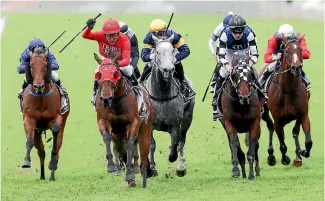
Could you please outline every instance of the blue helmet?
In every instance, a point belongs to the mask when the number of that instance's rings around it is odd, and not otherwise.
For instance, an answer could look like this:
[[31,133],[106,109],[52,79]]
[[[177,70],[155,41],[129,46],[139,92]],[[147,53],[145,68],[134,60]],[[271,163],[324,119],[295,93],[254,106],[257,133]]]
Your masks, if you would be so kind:
[[39,39],[34,39],[32,40],[31,40],[29,44],[28,49],[31,50],[38,46],[42,46],[45,47],[45,45],[43,41]]
[[223,25],[226,26],[228,25],[230,20],[233,16],[234,15],[232,11],[230,11],[226,17],[225,17],[223,21]]

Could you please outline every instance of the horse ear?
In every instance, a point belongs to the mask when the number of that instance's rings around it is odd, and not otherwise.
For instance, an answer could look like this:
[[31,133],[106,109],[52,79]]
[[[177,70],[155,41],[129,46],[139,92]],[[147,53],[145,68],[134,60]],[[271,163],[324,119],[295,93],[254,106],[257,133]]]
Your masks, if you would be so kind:
[[99,57],[96,53],[92,53],[94,54],[94,59],[98,62],[99,66],[101,64],[103,60],[99,58]]
[[29,51],[29,56],[32,57],[33,53],[32,51]]
[[304,33],[302,36],[298,41],[299,43],[304,39],[305,35]]
[[155,37],[157,36],[152,35],[152,39],[153,39],[155,44],[157,44],[159,42],[159,38]]
[[171,43],[172,43],[172,42],[174,38],[174,32],[168,39]]

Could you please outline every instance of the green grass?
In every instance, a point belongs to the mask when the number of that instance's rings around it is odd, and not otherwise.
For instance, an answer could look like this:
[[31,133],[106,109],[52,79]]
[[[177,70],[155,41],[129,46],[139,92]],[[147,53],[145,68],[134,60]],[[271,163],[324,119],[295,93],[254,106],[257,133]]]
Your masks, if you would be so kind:
[[[2,200],[90,200],[94,201],[111,200],[237,200],[312,200],[323,200],[324,129],[323,104],[323,66],[324,24],[310,21],[246,19],[258,37],[258,45],[261,57],[257,69],[263,64],[263,55],[266,48],[267,39],[283,23],[291,23],[297,30],[306,34],[306,39],[312,55],[310,60],[306,60],[304,68],[312,83],[312,93],[310,104],[311,133],[314,144],[311,153],[311,158],[304,160],[304,165],[298,169],[291,166],[283,166],[280,162],[279,142],[275,136],[275,153],[278,164],[270,168],[266,162],[267,155],[268,133],[264,122],[262,122],[262,134],[260,140],[261,177],[253,182],[246,180],[230,178],[231,170],[230,152],[226,135],[219,122],[212,122],[211,94],[208,95],[206,102],[202,103],[201,100],[215,64],[208,48],[208,40],[216,25],[223,18],[210,15],[175,15],[171,26],[185,36],[185,40],[191,50],[191,55],[183,62],[187,75],[193,80],[197,96],[193,123],[188,133],[186,151],[188,174],[183,178],[168,178],[164,176],[175,169],[177,164],[168,164],[168,148],[170,140],[169,134],[155,132],[157,144],[156,157],[159,176],[148,180],[148,188],[142,190],[139,175],[137,176],[138,188],[128,189],[123,177],[114,177],[106,173],[105,149],[96,122],[96,116],[90,101],[93,83],[93,74],[97,65],[91,53],[97,52],[97,43],[85,40],[80,36],[61,54],[57,53],[85,24],[90,15],[65,15],[16,14],[9,16],[9,20],[2,39],[1,65],[2,113],[1,131],[2,135],[2,159],[1,163],[2,175]],[[36,150],[32,150],[32,169],[22,169],[20,166],[25,155],[25,134],[23,128],[22,116],[19,112],[19,102],[16,95],[22,85],[23,76],[16,73],[19,57],[32,37],[39,37],[49,44],[64,30],[68,32],[51,48],[61,66],[59,72],[60,78],[70,94],[71,104],[71,112],[67,122],[63,144],[60,154],[59,166],[56,172],[57,182],[48,182],[50,172],[47,167],[49,161],[50,143],[45,144],[47,153],[46,164],[46,181],[39,181],[39,161]],[[114,15],[119,19],[125,21],[137,34],[140,45],[152,19],[156,17],[162,17],[168,22],[168,15],[155,16],[151,15]],[[289,156],[293,161],[295,147],[291,132],[293,125],[292,122],[285,130]],[[102,16],[95,25],[96,30],[100,28],[106,16]],[[243,140],[244,136],[240,136],[242,147],[247,151]],[[304,146],[304,135],[301,131],[300,140]],[[139,65],[142,70],[144,65],[140,61]]]

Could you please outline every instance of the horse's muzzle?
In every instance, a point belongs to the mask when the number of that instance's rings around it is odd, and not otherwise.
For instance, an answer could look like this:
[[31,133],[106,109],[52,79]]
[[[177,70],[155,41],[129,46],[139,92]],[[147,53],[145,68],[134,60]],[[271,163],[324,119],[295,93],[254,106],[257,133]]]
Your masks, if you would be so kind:
[[104,107],[110,107],[112,103],[113,99],[113,97],[100,97],[100,99],[102,102]]
[[33,86],[37,94],[43,94],[43,93],[45,86],[44,84],[33,84]]
[[302,66],[293,66],[290,68],[293,75],[297,77],[301,76],[302,72]]
[[250,96],[248,95],[246,96],[239,96],[239,101],[241,105],[247,104],[248,106],[250,102]]

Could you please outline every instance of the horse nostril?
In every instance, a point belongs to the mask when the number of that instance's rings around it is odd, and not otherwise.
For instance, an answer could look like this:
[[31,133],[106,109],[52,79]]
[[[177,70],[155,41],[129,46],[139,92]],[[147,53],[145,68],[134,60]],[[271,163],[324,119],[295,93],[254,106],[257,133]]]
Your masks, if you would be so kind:
[[163,72],[168,72],[167,68],[162,69],[165,71]]

